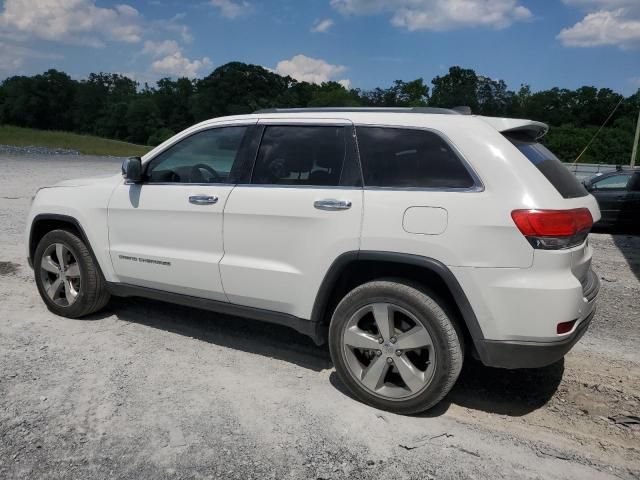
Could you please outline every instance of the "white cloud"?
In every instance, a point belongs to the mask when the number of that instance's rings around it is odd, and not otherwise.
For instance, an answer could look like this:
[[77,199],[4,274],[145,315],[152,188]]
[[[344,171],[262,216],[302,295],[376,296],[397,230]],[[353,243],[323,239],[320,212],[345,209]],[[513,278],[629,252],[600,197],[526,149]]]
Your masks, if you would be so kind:
[[184,77],[193,78],[197,76],[201,70],[211,68],[212,64],[211,60],[207,57],[197,60],[191,60],[184,55],[183,48],[174,40],[155,41],[145,41],[144,46],[141,53],[150,56],[154,59],[150,67],[150,73],[144,74],[148,76],[154,74],[167,75],[173,77]]
[[211,68],[212,64],[211,60],[207,56],[199,60],[191,60],[184,56],[181,51],[177,53],[163,57],[165,58],[154,61],[151,66],[152,71],[156,73],[177,77],[182,77],[195,78],[201,70]]
[[573,47],[618,46],[622,48],[631,48],[640,46],[640,0],[562,0],[566,4],[585,8],[587,12],[584,18],[572,26],[561,30],[557,37],[564,46]]
[[158,20],[153,23],[170,32],[178,33],[184,43],[191,43],[193,40],[193,36],[190,29],[187,25],[181,22],[187,16],[183,13],[178,13],[168,20]]
[[[278,63],[274,72],[284,76],[290,76],[295,79],[301,81],[318,84],[332,80],[339,75],[346,71],[346,67],[341,65],[334,65],[329,63],[324,60],[309,57],[299,54],[288,60],[283,60]],[[349,82],[346,79],[340,82]]]
[[516,22],[526,20],[532,17],[531,11],[520,4],[518,0],[331,0],[331,5],[343,14],[366,15],[385,13],[391,13],[391,22],[394,26],[412,31],[421,30],[443,31],[457,28],[470,27],[505,28]]
[[317,33],[322,33],[326,32],[334,25],[334,21],[329,18],[321,20],[317,20],[313,25],[311,29],[312,32]]
[[232,19],[245,15],[251,12],[252,8],[251,4],[245,1],[223,0],[210,0],[210,3],[215,7],[219,9],[222,16]]
[[347,79],[341,79],[343,80],[338,80],[337,84],[338,83],[344,87],[346,89],[350,89],[351,87],[351,80]]
[[109,40],[133,43],[140,41],[141,30],[139,12],[129,5],[118,5],[113,8],[105,8],[97,7],[94,0],[39,0],[35,3],[27,0],[6,0],[0,16],[0,29],[6,34],[15,34],[17,38],[23,39],[25,35],[51,41],[60,41],[97,47],[102,46],[105,40]]
[[173,55],[177,53],[181,53],[182,49],[176,41],[172,40],[167,40],[158,42],[149,41],[145,41],[144,46],[142,53],[151,55],[157,57]]

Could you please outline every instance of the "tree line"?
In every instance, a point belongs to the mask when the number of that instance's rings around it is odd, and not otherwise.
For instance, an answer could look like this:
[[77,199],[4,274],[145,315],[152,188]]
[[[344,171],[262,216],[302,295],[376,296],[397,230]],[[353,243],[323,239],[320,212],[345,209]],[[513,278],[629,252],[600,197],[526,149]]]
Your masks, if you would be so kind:
[[411,81],[396,80],[390,87],[370,90],[350,89],[336,82],[313,84],[277,74],[260,66],[233,62],[217,67],[210,75],[200,79],[162,78],[153,86],[146,84],[142,87],[134,80],[123,75],[110,73],[92,73],[86,79],[75,80],[65,73],[54,69],[34,76],[15,76],[7,78],[0,84],[0,123],[33,128],[71,131],[154,146],[197,121],[220,116],[249,113],[263,108],[284,107],[324,107],[329,106],[400,107],[423,106],[442,107],[469,106],[476,114],[533,119],[547,123],[553,128],[543,141],[564,161],[573,161],[619,103],[617,111],[580,161],[585,162],[626,164],[630,159],[636,120],[640,106],[640,90],[626,98],[610,89],[584,86],[575,90],[554,88],[533,93],[528,85],[522,85],[518,91],[509,90],[505,82],[479,75],[473,70],[454,66],[445,74],[434,78],[429,85],[421,78]]

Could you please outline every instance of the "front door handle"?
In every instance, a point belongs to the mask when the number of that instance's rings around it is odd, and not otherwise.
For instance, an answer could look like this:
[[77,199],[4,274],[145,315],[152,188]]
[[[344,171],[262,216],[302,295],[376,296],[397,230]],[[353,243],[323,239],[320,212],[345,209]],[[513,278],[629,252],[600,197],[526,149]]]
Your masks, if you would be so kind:
[[189,202],[196,205],[207,205],[214,204],[218,202],[218,197],[214,196],[204,195],[191,195],[193,196],[189,196]]
[[325,199],[321,200],[314,201],[314,208],[321,210],[330,211],[346,210],[351,208],[352,202],[348,200]]

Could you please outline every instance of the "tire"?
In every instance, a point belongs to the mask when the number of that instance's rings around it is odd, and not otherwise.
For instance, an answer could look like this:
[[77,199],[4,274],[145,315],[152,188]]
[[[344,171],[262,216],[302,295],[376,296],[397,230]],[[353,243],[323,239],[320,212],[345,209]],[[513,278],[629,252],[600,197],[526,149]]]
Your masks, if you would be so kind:
[[[106,283],[98,266],[84,242],[73,232],[65,230],[53,230],[45,235],[40,241],[35,251],[33,264],[36,284],[39,292],[48,309],[58,315],[71,318],[79,318],[96,312],[106,306],[110,298]],[[64,259],[62,270],[60,266],[59,255]],[[54,296],[50,294],[55,291]]]
[[[338,376],[356,398],[365,403],[377,408],[400,414],[415,414],[435,406],[451,390],[461,371],[464,354],[463,337],[447,311],[446,304],[425,288],[400,279],[382,279],[363,284],[348,293],[340,302],[333,313],[329,330],[329,348]],[[417,349],[410,348],[425,344]]]

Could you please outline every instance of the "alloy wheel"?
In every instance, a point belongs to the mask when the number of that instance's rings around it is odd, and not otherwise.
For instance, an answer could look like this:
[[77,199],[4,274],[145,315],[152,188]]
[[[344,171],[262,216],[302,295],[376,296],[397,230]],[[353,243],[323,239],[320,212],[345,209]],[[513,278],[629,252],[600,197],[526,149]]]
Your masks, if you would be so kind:
[[432,338],[423,324],[410,312],[396,304],[379,302],[366,305],[354,313],[348,321],[342,335],[343,352],[349,372],[361,385],[375,395],[388,400],[405,400],[421,393],[432,381],[436,366],[436,358]]
[[67,307],[73,305],[77,299],[80,290],[81,278],[80,268],[76,258],[68,247],[61,243],[54,243],[47,247],[42,256],[40,267],[40,272],[42,284],[49,299],[59,306]]

